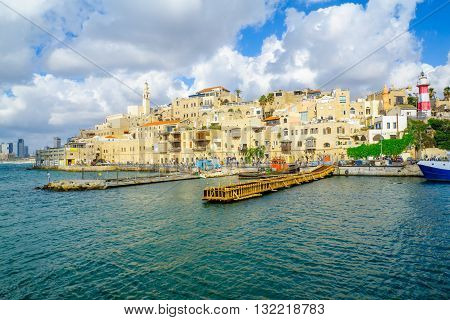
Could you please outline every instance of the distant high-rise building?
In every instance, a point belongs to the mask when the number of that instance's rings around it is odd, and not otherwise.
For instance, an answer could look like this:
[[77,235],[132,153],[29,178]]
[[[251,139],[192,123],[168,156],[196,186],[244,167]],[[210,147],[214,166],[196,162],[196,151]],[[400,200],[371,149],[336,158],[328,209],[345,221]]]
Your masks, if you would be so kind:
[[8,145],[5,143],[1,143],[0,146],[0,153],[3,154],[9,154]]
[[22,158],[25,157],[25,148],[24,139],[18,139],[17,148],[17,156],[18,158]]
[[61,148],[61,138],[57,137],[54,137],[54,143],[53,147],[56,148]]
[[13,149],[13,143],[7,143],[8,147],[6,148],[8,148],[8,152],[9,154],[13,154],[14,150]]
[[29,157],[29,150],[28,146],[24,146],[24,157]]

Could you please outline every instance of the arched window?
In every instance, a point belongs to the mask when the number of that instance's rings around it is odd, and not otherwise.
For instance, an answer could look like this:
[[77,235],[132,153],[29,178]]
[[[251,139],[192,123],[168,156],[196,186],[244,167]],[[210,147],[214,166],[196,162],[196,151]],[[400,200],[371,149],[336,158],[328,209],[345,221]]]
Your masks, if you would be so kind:
[[288,118],[284,118],[283,122],[284,120],[284,123],[287,123],[288,120],[286,119]]
[[330,143],[326,143],[328,142],[324,143],[324,148],[329,148],[330,147]]
[[355,115],[356,111],[355,113],[355,108],[351,107],[350,109],[350,113],[351,115]]
[[289,135],[289,131],[286,127],[283,131],[284,131],[284,136],[288,136]]

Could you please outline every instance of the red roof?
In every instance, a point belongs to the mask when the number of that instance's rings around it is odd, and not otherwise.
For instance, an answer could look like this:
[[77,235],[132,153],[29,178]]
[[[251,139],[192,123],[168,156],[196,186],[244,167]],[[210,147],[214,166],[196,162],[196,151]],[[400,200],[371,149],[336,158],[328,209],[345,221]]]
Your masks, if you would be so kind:
[[215,87],[211,87],[200,90],[198,93],[206,93],[214,90],[215,89],[220,89],[225,91],[230,92],[230,91],[222,86],[213,86]]
[[181,121],[177,120],[168,120],[166,121],[159,121],[147,123],[141,126],[142,127],[146,127],[162,125],[175,124],[177,124]]

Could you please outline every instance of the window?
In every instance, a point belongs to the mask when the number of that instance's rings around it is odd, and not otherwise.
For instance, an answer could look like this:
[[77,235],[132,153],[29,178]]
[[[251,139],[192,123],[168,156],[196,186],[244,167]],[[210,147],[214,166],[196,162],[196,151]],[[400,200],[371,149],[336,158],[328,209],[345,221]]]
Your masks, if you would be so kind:
[[326,143],[328,142],[324,143],[324,148],[329,148],[330,147],[330,143]]
[[283,122],[284,120],[284,123],[287,123],[287,118],[284,118]]
[[350,114],[355,115],[355,110],[352,106],[352,108],[350,108]]
[[387,122],[387,129],[390,129],[390,124],[391,123]]
[[393,129],[396,129],[397,127],[397,123],[395,122],[393,122]]
[[286,127],[283,131],[284,131],[284,136],[288,136],[289,135],[289,131]]
[[297,143],[297,147],[302,147],[302,141],[298,141]]

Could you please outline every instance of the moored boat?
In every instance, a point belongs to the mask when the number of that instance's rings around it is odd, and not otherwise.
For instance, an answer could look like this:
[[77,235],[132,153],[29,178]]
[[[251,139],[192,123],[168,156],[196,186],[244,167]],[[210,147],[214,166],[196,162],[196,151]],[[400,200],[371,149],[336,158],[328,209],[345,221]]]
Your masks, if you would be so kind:
[[439,181],[443,181],[450,182],[450,161],[435,161],[431,160],[429,161],[420,161],[417,163],[422,172],[424,176],[427,180]]

